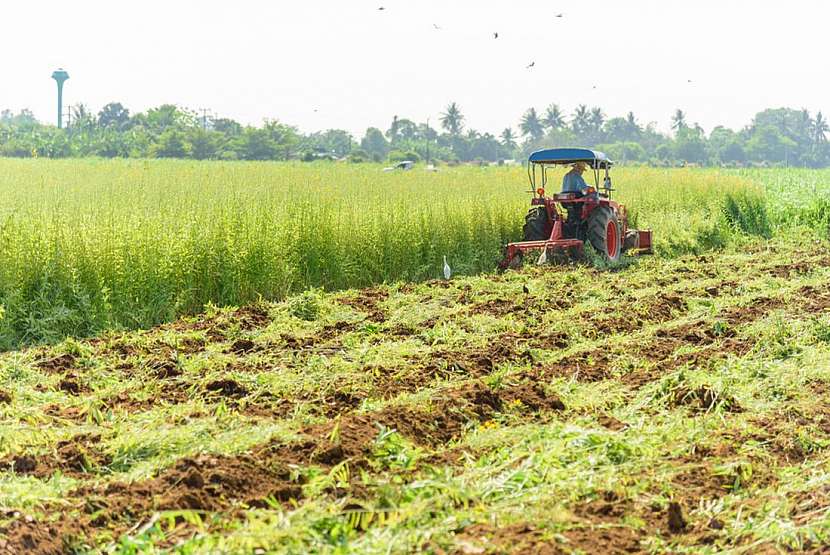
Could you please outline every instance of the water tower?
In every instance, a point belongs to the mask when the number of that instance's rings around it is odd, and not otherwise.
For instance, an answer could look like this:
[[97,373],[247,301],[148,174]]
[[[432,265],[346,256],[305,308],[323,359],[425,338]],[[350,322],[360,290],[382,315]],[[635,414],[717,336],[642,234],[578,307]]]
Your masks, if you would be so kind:
[[58,107],[57,122],[58,128],[62,128],[62,94],[64,82],[69,79],[69,75],[63,68],[59,68],[53,72],[52,77],[57,83],[58,93]]

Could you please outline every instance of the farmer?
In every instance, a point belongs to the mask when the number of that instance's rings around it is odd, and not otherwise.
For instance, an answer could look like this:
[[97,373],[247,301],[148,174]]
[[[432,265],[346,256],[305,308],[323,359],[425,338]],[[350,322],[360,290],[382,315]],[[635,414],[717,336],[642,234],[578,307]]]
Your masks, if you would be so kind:
[[565,174],[563,181],[562,193],[578,193],[583,196],[588,186],[582,176],[588,166],[583,162],[576,162],[572,167],[571,171]]

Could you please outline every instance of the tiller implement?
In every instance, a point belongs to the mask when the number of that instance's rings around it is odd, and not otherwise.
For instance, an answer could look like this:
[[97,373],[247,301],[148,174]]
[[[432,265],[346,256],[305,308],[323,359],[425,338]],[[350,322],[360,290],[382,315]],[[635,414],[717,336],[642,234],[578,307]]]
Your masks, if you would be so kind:
[[[528,174],[533,195],[524,226],[524,241],[507,244],[505,257],[499,266],[503,269],[518,267],[527,251],[541,251],[540,262],[547,260],[549,255],[564,253],[568,255],[581,255],[586,240],[608,261],[615,262],[619,260],[623,252],[652,253],[652,235],[650,230],[629,229],[625,206],[611,199],[612,185],[610,175],[611,162],[604,153],[585,149],[559,148],[539,151],[532,154],[528,162]],[[546,187],[548,183],[548,171],[551,167],[577,164],[581,163],[594,172],[594,185],[577,192],[565,192],[546,196]]]

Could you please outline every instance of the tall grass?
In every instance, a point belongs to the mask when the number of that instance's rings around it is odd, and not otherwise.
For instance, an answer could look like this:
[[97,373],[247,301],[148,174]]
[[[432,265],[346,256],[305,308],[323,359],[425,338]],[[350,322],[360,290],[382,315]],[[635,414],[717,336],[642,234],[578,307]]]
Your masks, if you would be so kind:
[[[362,286],[390,280],[418,280],[440,276],[444,254],[457,274],[493,270],[503,243],[519,238],[529,197],[523,168],[457,168],[434,172],[381,173],[378,166],[276,163],[198,163],[182,161],[0,160],[0,348],[92,334],[104,329],[148,327],[203,308],[206,303],[238,305],[260,297],[277,298],[311,287],[338,288]],[[654,229],[658,252],[668,255],[720,246],[745,229],[723,225],[723,208],[727,192],[742,191],[747,195],[761,195],[761,189],[745,176],[712,171],[622,168],[615,172],[615,183],[638,225]]]

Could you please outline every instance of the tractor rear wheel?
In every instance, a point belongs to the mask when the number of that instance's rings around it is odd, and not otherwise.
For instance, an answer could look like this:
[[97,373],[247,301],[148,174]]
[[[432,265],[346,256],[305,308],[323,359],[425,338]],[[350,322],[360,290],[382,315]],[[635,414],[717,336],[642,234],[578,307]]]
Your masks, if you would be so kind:
[[544,206],[537,206],[531,208],[526,216],[526,221],[523,228],[524,237],[524,241],[537,241],[549,239],[550,234],[550,223],[547,211]]
[[620,223],[614,211],[609,206],[600,206],[593,210],[589,216],[588,221],[588,238],[592,246],[598,251],[603,254],[608,261],[615,262],[619,261],[622,253],[622,236]]

